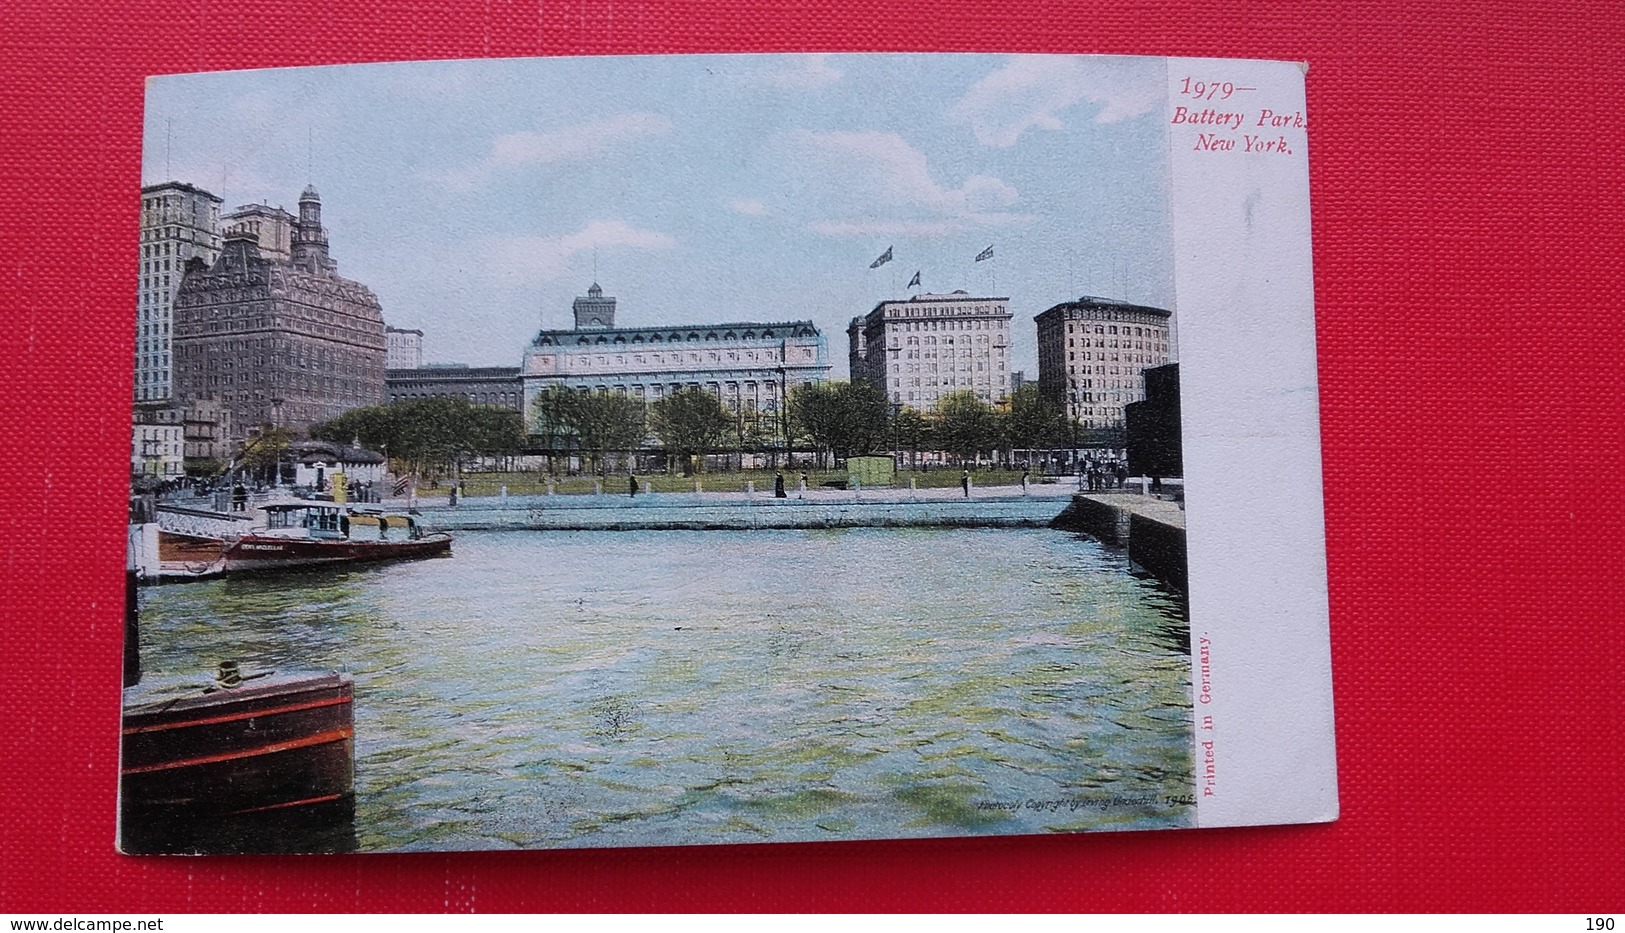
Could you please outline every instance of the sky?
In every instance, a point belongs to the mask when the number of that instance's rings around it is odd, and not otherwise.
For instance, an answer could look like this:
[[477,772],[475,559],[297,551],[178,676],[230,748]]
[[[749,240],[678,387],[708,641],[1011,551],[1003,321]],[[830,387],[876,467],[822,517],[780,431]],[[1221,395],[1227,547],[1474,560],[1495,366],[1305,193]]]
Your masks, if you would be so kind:
[[[617,302],[618,326],[811,319],[826,334],[834,378],[847,377],[847,323],[884,299],[957,290],[1010,298],[1013,367],[1037,378],[1034,314],[1085,294],[1174,309],[1164,67],[1162,59],[983,55],[730,55],[486,60],[283,69],[156,77],[147,84],[143,182],[186,181],[223,197],[223,212],[253,202],[295,211],[305,184],[317,186],[338,272],[373,289],[391,326],[424,330],[425,361],[515,366],[538,329],[571,327],[571,301],[596,279]],[[895,260],[875,270],[869,265],[890,247]],[[993,260],[972,261],[991,245]],[[923,287],[906,287],[917,270]]]

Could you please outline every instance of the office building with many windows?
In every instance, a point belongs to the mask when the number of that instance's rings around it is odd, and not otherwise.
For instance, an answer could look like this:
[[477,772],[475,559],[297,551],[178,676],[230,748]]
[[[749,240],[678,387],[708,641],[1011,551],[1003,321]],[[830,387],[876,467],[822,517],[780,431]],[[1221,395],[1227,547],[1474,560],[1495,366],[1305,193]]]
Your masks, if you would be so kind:
[[221,247],[219,207],[222,199],[207,191],[185,183],[173,181],[141,188],[139,287],[137,305],[134,394],[135,403],[168,403],[173,394],[173,303],[188,261],[195,259],[213,264]]
[[1171,311],[1109,299],[1087,296],[1058,304],[1036,316],[1040,390],[1044,397],[1086,428],[1114,428],[1123,425],[1125,406],[1145,399],[1144,370],[1169,363]]
[[616,327],[614,298],[605,296],[597,282],[573,306],[575,328],[567,330],[541,330],[526,349],[521,370],[527,424],[531,424],[536,395],[551,386],[627,395],[649,405],[684,387],[702,388],[717,396],[726,409],[746,415],[776,416],[783,411],[785,397],[799,385],[823,381],[830,368],[824,336],[811,321],[746,322],[638,327]]
[[883,391],[891,403],[930,412],[944,395],[968,391],[989,405],[1004,400],[1010,393],[1010,324],[1012,316],[1006,297],[974,297],[961,290],[948,294],[920,294],[905,300],[882,301],[865,316],[852,319],[848,329],[851,378],[867,381]]

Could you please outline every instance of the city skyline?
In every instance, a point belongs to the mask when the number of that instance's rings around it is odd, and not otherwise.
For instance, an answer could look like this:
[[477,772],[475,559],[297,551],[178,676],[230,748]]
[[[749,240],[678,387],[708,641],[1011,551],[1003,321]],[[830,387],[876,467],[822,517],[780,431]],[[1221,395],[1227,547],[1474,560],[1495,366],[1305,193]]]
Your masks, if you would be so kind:
[[[571,301],[595,281],[620,299],[626,325],[648,326],[742,319],[810,318],[833,341],[879,301],[928,292],[1008,296],[1014,317],[1012,368],[1037,372],[1035,314],[1087,293],[1173,309],[1163,61],[1019,56],[810,55],[592,59],[538,59],[277,70],[153,78],[148,87],[144,181],[185,180],[224,198],[223,213],[257,201],[288,207],[307,182],[320,187],[341,273],[376,290],[390,326],[423,329],[425,360],[514,366],[538,329],[569,327]],[[848,376],[843,352],[831,352],[835,379]],[[893,262],[869,268],[889,248]],[[993,260],[973,261],[990,244]],[[921,288],[905,287],[918,270]]]

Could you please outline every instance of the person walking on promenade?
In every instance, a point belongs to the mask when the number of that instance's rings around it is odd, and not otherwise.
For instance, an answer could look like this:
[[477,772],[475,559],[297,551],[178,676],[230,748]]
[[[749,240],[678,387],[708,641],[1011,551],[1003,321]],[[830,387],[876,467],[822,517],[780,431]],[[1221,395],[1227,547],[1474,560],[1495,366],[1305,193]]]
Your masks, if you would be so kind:
[[964,498],[969,499],[970,476],[968,469],[962,470],[961,485]]
[[1021,486],[1024,495],[1027,492],[1030,472],[1028,468],[1024,467],[1021,477]]
[[809,475],[805,470],[800,474],[798,498],[804,498],[808,487]]
[[232,512],[241,512],[246,511],[247,491],[240,481],[233,486],[232,493]]
[[638,492],[639,485],[634,474],[629,474],[629,498],[635,498]]
[[784,476],[781,470],[775,474],[774,497],[781,499],[787,498]]

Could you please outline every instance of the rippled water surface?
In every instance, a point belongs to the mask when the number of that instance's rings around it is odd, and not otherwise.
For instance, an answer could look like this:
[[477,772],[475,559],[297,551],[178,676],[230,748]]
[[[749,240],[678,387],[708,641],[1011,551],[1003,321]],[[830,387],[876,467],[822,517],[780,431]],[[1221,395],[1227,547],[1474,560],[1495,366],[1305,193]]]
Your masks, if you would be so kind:
[[142,590],[143,666],[153,674],[201,672],[230,656],[255,669],[349,669],[356,680],[357,837],[367,850],[637,845],[1016,833],[1189,825],[1192,775],[1188,632],[1183,601],[1153,582],[1129,575],[1123,553],[1059,530],[852,529],[832,531],[461,533],[452,557],[361,569],[195,583]]

